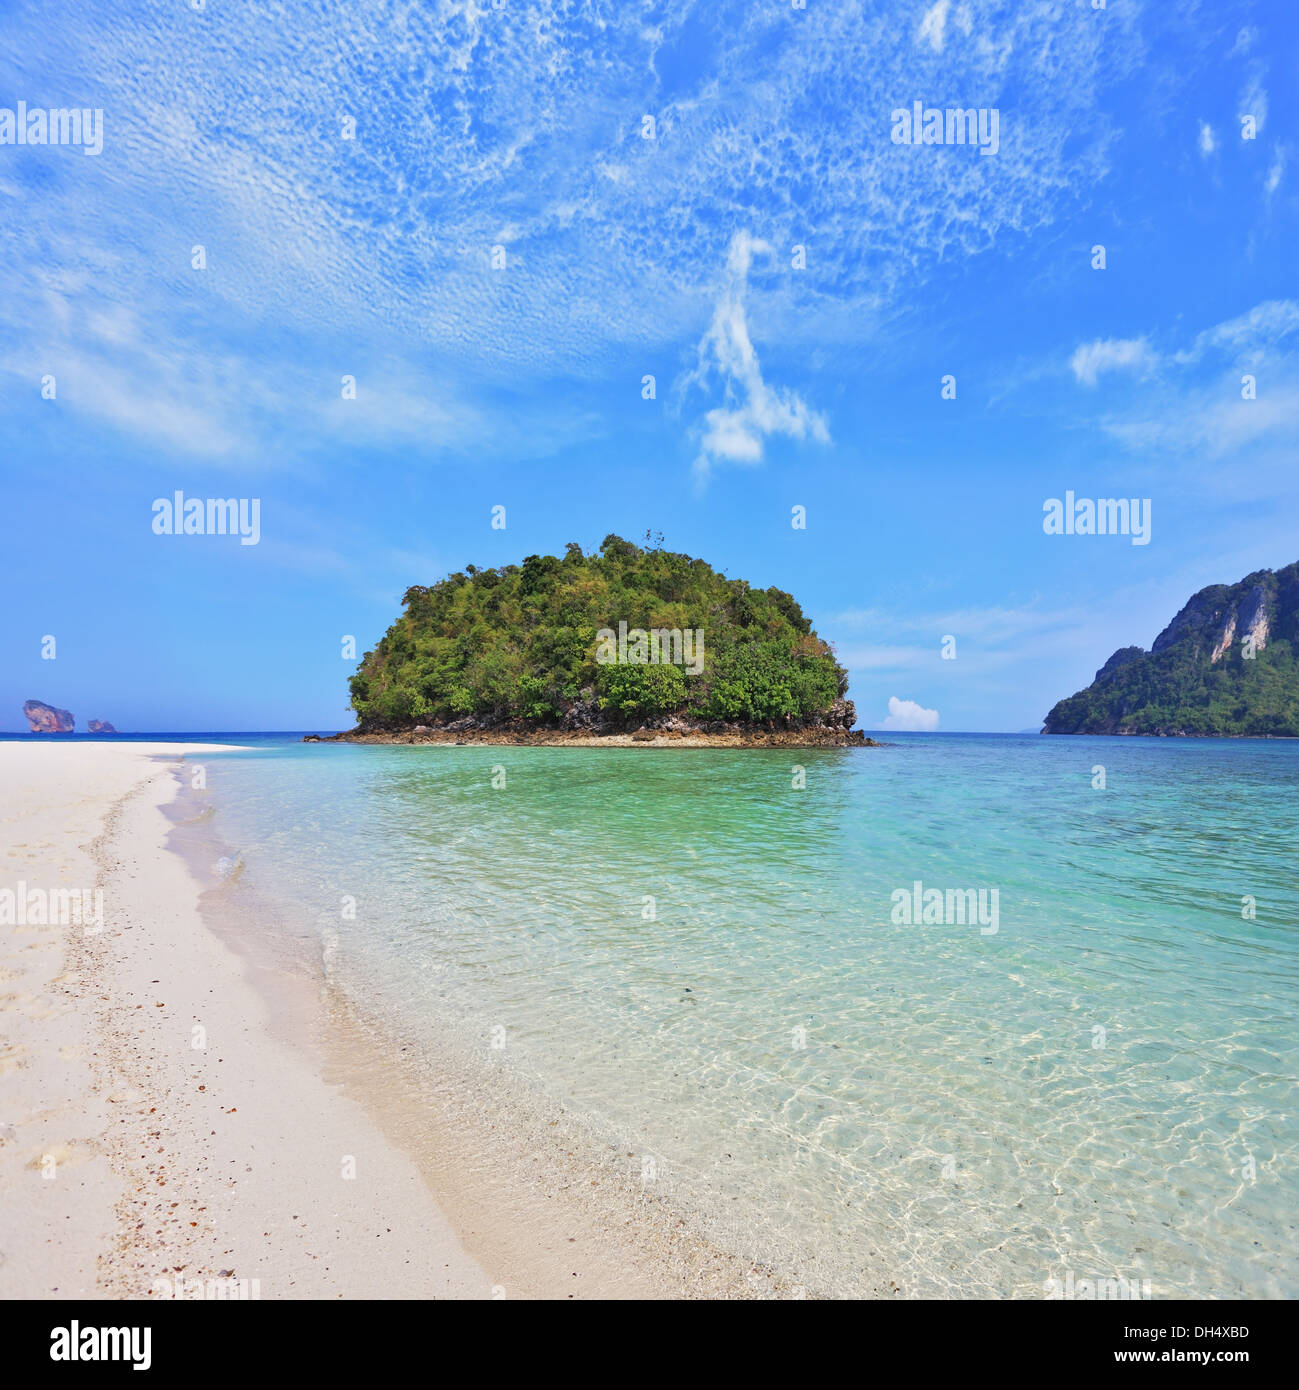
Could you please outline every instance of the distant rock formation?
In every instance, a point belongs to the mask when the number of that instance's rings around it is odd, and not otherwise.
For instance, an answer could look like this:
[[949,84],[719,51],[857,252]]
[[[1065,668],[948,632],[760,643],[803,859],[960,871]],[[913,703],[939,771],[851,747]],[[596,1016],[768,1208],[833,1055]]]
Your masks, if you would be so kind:
[[1044,734],[1138,734],[1205,737],[1246,736],[1299,737],[1299,566],[1297,562],[1277,571],[1259,570],[1233,585],[1212,585],[1195,594],[1156,638],[1150,652],[1134,646],[1120,649],[1100,668],[1091,686],[1058,703],[1046,717]]
[[28,699],[23,706],[23,713],[28,721],[30,733],[65,733],[75,731],[75,718],[71,712],[53,707],[41,701]]
[[114,726],[109,722],[95,719],[88,720],[88,731],[93,734],[117,734],[118,732]]

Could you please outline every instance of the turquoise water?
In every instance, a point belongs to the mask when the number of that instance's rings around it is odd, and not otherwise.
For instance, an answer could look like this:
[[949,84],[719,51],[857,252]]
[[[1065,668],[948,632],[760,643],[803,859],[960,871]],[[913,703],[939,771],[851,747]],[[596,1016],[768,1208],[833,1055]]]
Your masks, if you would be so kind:
[[[210,759],[209,788],[220,836],[242,856],[247,882],[273,890],[318,939],[333,979],[404,1038],[422,1040],[435,1067],[439,1037],[500,1063],[623,1153],[629,1171],[747,1258],[767,1260],[815,1293],[1043,1297],[1046,1279],[1148,1278],[1153,1298],[1299,1295],[1299,1101],[1294,1090],[1299,1053],[1299,743],[936,735],[901,737],[888,749],[787,751],[315,746],[264,740],[255,752]],[[997,925],[895,922],[893,894],[937,887],[997,891]]]

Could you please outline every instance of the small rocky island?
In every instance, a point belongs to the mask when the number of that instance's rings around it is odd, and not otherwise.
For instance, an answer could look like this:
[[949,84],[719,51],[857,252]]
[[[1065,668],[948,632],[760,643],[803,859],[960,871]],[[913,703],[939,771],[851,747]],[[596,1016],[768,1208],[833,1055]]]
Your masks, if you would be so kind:
[[753,747],[878,746],[854,728],[855,708],[846,697],[848,675],[789,593],[726,578],[702,560],[609,535],[593,554],[570,542],[563,557],[531,555],[520,564],[485,570],[471,566],[429,587],[413,586],[405,594],[401,614],[350,680],[357,727],[332,739],[376,743],[524,743],[528,744]]
[[1299,565],[1298,561],[1277,571],[1260,570],[1231,585],[1210,585],[1193,596],[1155,640],[1149,653],[1137,645],[1121,648],[1098,670],[1091,686],[1056,704],[1046,717],[1044,734],[1123,734],[1201,737],[1299,737]]
[[[30,733],[70,733],[75,731],[75,717],[70,711],[56,708],[38,700],[27,700],[23,706],[23,713],[28,722]],[[115,727],[109,722],[91,718],[88,722],[88,732],[92,734],[117,734]]]
[[72,713],[66,710],[57,708],[38,700],[27,700],[22,707],[24,716],[28,721],[30,733],[68,733],[75,731],[75,719]]

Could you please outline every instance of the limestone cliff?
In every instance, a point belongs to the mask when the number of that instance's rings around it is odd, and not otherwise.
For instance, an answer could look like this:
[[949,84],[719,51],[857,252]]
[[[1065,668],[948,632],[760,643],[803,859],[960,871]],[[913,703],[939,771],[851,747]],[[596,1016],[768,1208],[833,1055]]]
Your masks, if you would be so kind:
[[1088,688],[1058,703],[1046,717],[1044,733],[1141,734],[1200,736],[1299,736],[1299,562],[1277,571],[1259,570],[1233,585],[1212,585],[1196,593],[1157,636],[1149,653],[1138,647],[1123,647],[1103,665]]

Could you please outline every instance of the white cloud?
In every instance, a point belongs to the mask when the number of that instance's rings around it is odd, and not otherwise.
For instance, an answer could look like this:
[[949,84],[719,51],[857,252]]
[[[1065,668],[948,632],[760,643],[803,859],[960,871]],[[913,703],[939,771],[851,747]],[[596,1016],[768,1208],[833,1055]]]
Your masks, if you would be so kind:
[[796,393],[767,385],[748,330],[745,302],[749,271],[755,254],[771,254],[772,246],[741,231],[734,236],[729,252],[726,279],[709,328],[699,346],[699,366],[686,381],[705,385],[715,371],[723,378],[726,404],[707,411],[701,448],[695,467],[698,476],[706,479],[713,463],[758,464],[763,458],[765,439],[772,434],[829,443],[829,433],[823,416],[808,407]]
[[1284,175],[1286,164],[1286,147],[1278,144],[1273,159],[1265,179],[1264,187],[1266,195],[1270,198],[1280,186]]
[[945,30],[951,0],[936,0],[936,2],[924,15],[917,36],[917,43],[927,42],[935,52],[941,52],[944,45]]
[[1249,79],[1240,99],[1239,114],[1242,118],[1250,115],[1254,118],[1256,134],[1261,134],[1267,118],[1269,105],[1267,92],[1263,85],[1263,74],[1261,70],[1253,73]]
[[[1275,299],[1259,303],[1246,312],[1200,331],[1186,348],[1156,356],[1149,348],[1139,364],[1160,367],[1160,380],[1144,394],[1138,410],[1100,422],[1105,432],[1131,449],[1176,451],[1216,458],[1271,437],[1282,438],[1299,430],[1299,390],[1293,386],[1296,351],[1287,341],[1299,336],[1299,300]],[[1074,353],[1074,374],[1091,384],[1096,374],[1110,366],[1111,344],[1093,344]],[[1255,375],[1259,389],[1255,399],[1242,398],[1242,375]]]
[[1241,399],[1240,376],[1233,374],[1217,382],[1211,392],[1183,393],[1167,398],[1157,413],[1131,420],[1107,420],[1102,424],[1105,431],[1130,449],[1162,449],[1181,453],[1194,452],[1218,457],[1273,436],[1294,438],[1299,429],[1299,390],[1283,387],[1266,392],[1253,400]]
[[1228,57],[1242,55],[1250,51],[1258,36],[1258,29],[1247,25],[1239,30],[1232,48],[1228,53]]
[[992,648],[1009,643],[1018,644],[1048,628],[1076,622],[1081,614],[1075,609],[1043,610],[1034,603],[1016,607],[988,607],[953,609],[937,612],[921,612],[893,609],[854,609],[830,615],[824,624],[856,631],[864,629],[903,632],[919,636],[928,644],[926,651],[931,659],[938,659],[940,634],[957,634],[962,642],[973,638],[981,648]]
[[914,701],[890,697],[888,703],[888,715],[880,727],[884,729],[900,731],[933,731],[937,729],[939,721],[939,714],[937,710],[926,709]]
[[[861,681],[853,681],[858,688],[876,676],[891,672],[894,680],[909,681],[921,675],[927,680],[949,682],[958,676],[962,683],[973,677],[985,681],[1028,660],[1029,654],[1069,645],[1070,636],[1087,627],[1091,611],[1085,607],[1046,608],[1034,598],[1019,607],[990,606],[924,611],[902,605],[889,608],[848,610],[827,616],[818,625],[823,636],[834,633],[839,661]],[[942,644],[948,634],[955,637],[960,658],[958,663],[942,659]],[[846,635],[864,631],[883,640],[863,644]]]
[[[492,417],[495,391],[560,380],[588,387],[623,349],[664,360],[700,334],[699,307],[738,227],[757,228],[781,253],[807,242],[808,268],[764,285],[762,338],[801,354],[860,346],[868,319],[915,301],[933,267],[967,257],[1006,253],[1088,201],[1108,172],[1116,134],[1103,92],[1138,61],[1138,50],[1075,6],[981,6],[980,40],[940,60],[961,91],[1015,95],[1016,133],[993,160],[917,159],[888,141],[888,112],[914,82],[919,17],[933,16],[922,47],[972,29],[964,0],[870,6],[810,5],[794,25],[771,27],[769,6],[731,4],[693,63],[658,61],[690,40],[700,16],[695,0],[662,0],[648,23],[640,6],[560,6],[517,0],[500,9],[453,0],[420,6],[305,0],[290,26],[254,6],[241,24],[197,23],[187,6],[165,6],[106,27],[73,6],[55,26],[33,6],[14,14],[5,38],[32,71],[57,75],[113,113],[105,158],[49,164],[60,176],[29,185],[6,160],[0,199],[22,199],[0,222],[0,337],[6,349],[42,361],[62,342],[29,272],[39,264],[70,280],[65,299],[83,315],[130,307],[140,341],[157,351],[180,382],[204,379],[214,350],[228,360],[235,380],[268,383],[256,411],[214,391],[211,445],[229,454],[303,434],[295,365],[309,359],[320,380],[393,352],[410,363],[410,393],[435,402],[428,428],[440,435],[439,402]],[[815,438],[818,416],[775,390],[749,400],[741,378],[707,430],[718,457],[752,456],[781,424]],[[197,434],[192,420],[162,421],[116,393],[101,412],[123,430],[171,447]],[[509,268],[491,271],[487,250],[508,238]],[[190,270],[189,245],[206,243],[210,270]],[[640,113],[656,113],[658,139],[641,139]],[[346,114],[358,121],[351,140],[339,128]]]
[[1069,362],[1077,381],[1090,386],[1096,385],[1100,375],[1106,372],[1118,370],[1143,371],[1153,366],[1156,360],[1145,338],[1133,339],[1114,339],[1096,340],[1089,344],[1079,345]]
[[1198,143],[1201,154],[1205,156],[1212,154],[1216,147],[1214,132],[1208,122],[1201,120],[1199,127],[1199,138]]
[[[908,276],[955,251],[973,255],[1051,222],[1106,170],[1109,130],[1097,92],[1133,59],[1087,13],[1004,4],[986,27],[997,42],[963,51],[957,81],[971,91],[1015,90],[1018,138],[992,161],[914,160],[889,145],[887,114],[914,75],[915,9],[812,5],[777,43],[764,6],[732,5],[701,70],[686,87],[661,90],[659,51],[681,44],[699,15],[693,0],[662,0],[650,25],[636,6],[612,6],[595,21],[581,8],[515,0],[502,9],[456,3],[408,7],[363,0],[341,9],[316,0],[298,7],[292,27],[254,9],[245,28],[196,23],[184,6],[105,28],[84,17],[51,27],[34,12],[6,36],[36,70],[91,73],[115,117],[113,151],[84,194],[52,183],[24,212],[43,255],[50,226],[92,243],[130,228],[134,266],[166,267],[188,213],[201,205],[215,265],[208,290],[288,331],[374,329],[379,342],[414,329],[455,355],[570,365],[600,339],[672,341],[736,226],[748,222],[783,249],[816,227],[821,247],[788,318],[811,339],[824,336],[808,309],[818,292],[858,305],[902,290]],[[515,225],[519,275],[483,275],[480,256],[507,216]],[[940,0],[924,9],[926,44],[971,25],[967,5]],[[156,270],[119,281],[124,299],[140,304],[159,279]],[[659,139],[640,139],[639,112],[656,112]],[[351,55],[383,52],[382,82]],[[278,91],[296,119],[286,123],[262,98]],[[861,227],[871,227],[872,257],[851,253]],[[355,139],[339,139],[340,113],[357,113]],[[809,96],[834,122],[805,119]],[[815,58],[815,96],[808,91],[810,53]]]
[[1260,303],[1247,312],[1199,333],[1190,348],[1175,354],[1175,361],[1182,364],[1198,361],[1209,349],[1222,349],[1238,357],[1244,354],[1247,360],[1257,363],[1266,348],[1299,329],[1299,302],[1291,300],[1268,300]]

